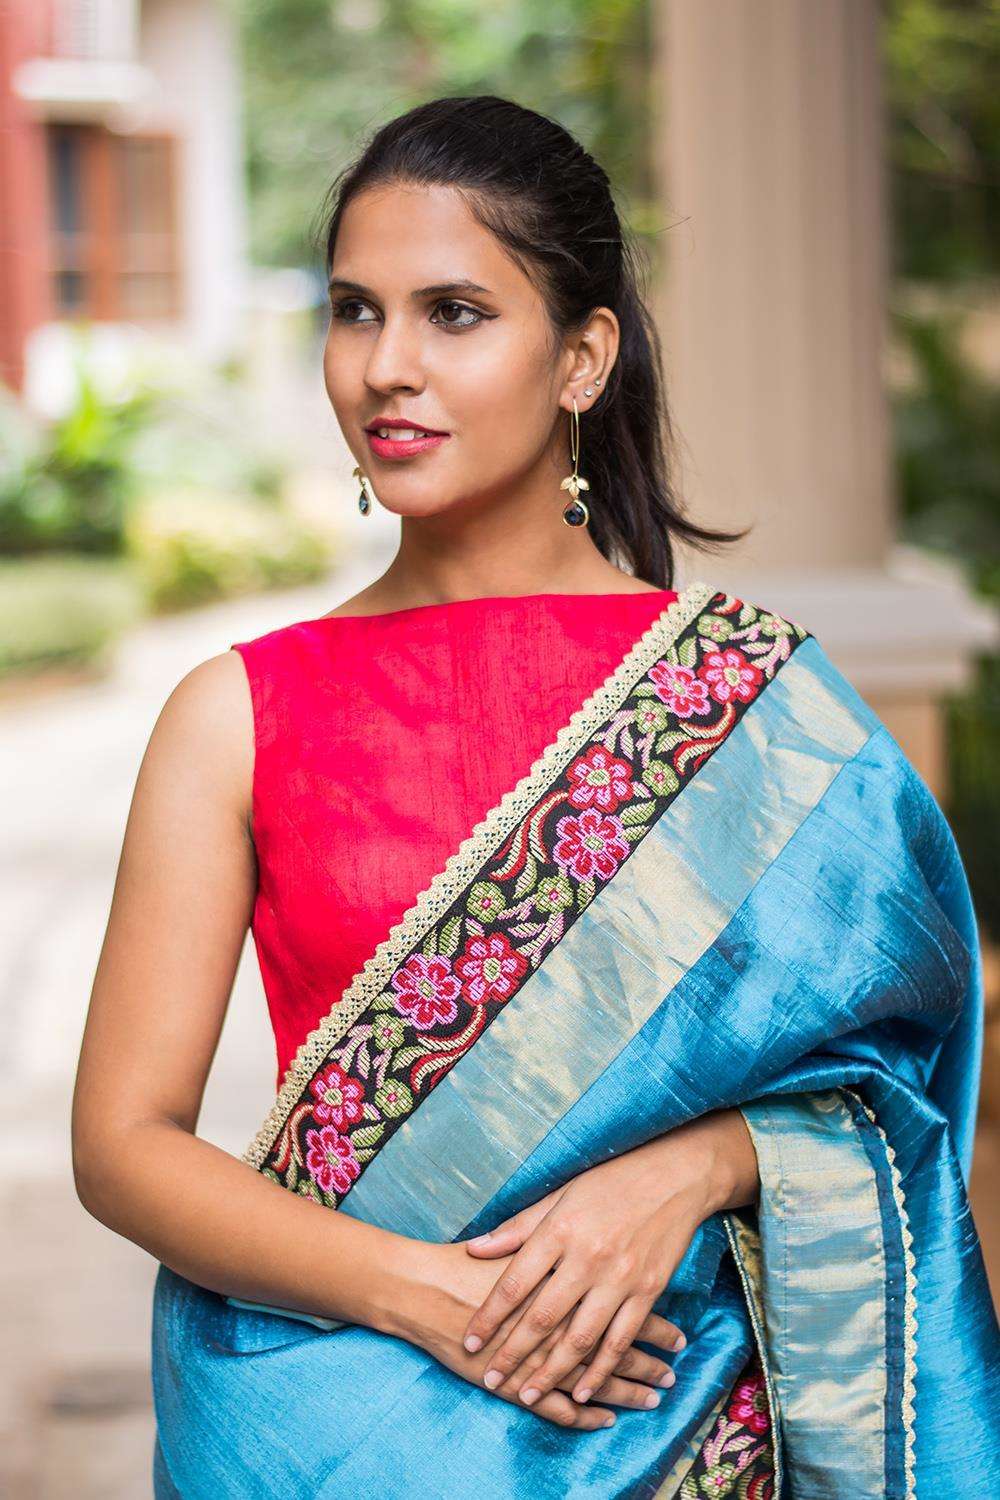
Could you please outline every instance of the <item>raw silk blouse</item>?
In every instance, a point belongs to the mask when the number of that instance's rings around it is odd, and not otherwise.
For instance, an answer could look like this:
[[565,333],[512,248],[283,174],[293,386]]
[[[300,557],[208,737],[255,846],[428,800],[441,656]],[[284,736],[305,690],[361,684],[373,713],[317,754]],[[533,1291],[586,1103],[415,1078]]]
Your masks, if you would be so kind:
[[260,873],[251,926],[276,1043],[278,1087],[299,1045],[482,817],[518,782],[572,714],[615,668],[637,638],[677,595],[673,590],[593,595],[544,594],[485,598],[426,605],[370,616],[326,616],[294,623],[233,646],[246,665],[256,730],[251,820]]

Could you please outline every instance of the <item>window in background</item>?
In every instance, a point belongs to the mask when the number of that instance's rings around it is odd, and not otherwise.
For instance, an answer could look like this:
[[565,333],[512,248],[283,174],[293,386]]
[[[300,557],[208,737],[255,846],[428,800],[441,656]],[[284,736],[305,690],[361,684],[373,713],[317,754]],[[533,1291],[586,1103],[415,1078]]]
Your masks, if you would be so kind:
[[48,126],[54,304],[56,317],[138,322],[179,317],[181,310],[176,202],[176,139],[168,135],[118,134],[96,124],[59,122]]

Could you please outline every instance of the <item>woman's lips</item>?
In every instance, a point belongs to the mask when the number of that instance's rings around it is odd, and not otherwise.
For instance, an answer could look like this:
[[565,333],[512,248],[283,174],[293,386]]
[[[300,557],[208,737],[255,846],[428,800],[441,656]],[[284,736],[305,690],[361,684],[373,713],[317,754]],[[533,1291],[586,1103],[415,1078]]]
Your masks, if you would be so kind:
[[366,435],[370,448],[378,457],[392,460],[408,458],[441,445],[451,435],[446,433],[421,435],[413,438],[381,438],[377,433],[366,429]]

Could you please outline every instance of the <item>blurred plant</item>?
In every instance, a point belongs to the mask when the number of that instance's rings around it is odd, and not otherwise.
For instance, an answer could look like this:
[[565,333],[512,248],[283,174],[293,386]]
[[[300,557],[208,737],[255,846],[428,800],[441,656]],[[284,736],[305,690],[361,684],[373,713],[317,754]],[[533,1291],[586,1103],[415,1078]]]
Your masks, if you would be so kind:
[[227,494],[209,495],[203,490],[178,489],[148,496],[131,509],[127,527],[127,546],[152,608],[163,611],[179,609],[225,597],[307,582],[323,577],[329,570],[337,549],[331,532],[318,530],[296,516]]
[[135,487],[129,448],[137,432],[149,419],[156,400],[150,392],[141,389],[121,400],[109,400],[101,391],[92,373],[82,364],[76,364],[76,397],[70,411],[44,429],[26,422],[23,431],[31,434],[21,445],[19,458],[0,475],[0,554],[30,554],[58,549],[93,554],[112,554],[120,552],[125,511]]
[[45,556],[0,560],[0,677],[60,665],[102,665],[108,649],[121,632],[141,617],[144,606],[141,590],[125,563],[106,558],[90,558],[52,553]]
[[930,316],[893,310],[892,332],[909,353],[913,376],[905,389],[892,393],[897,479],[904,539],[961,560],[976,591],[1000,601],[1000,384],[985,377],[960,351],[962,315],[944,311]]
[[996,80],[1000,74],[1000,0],[888,0],[883,8],[896,274],[946,282],[1000,273],[1000,113]]
[[653,193],[650,121],[657,109],[656,81],[650,68],[652,9],[647,0],[551,0],[544,6],[519,0],[484,6],[477,0],[251,0],[229,0],[241,24],[253,259],[258,264],[309,266],[314,255],[309,233],[332,175],[358,149],[359,139],[418,102],[443,94],[497,93],[555,116],[581,139],[608,171],[637,233],[656,236],[665,219]]

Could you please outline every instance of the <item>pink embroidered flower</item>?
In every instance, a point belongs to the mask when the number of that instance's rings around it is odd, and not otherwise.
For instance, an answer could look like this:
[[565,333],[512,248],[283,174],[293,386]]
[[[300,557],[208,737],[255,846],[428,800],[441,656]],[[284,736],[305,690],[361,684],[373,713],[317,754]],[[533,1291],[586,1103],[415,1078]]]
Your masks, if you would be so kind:
[[569,801],[575,807],[581,809],[593,806],[607,812],[614,812],[618,805],[632,796],[632,778],[629,764],[611,754],[604,746],[596,744],[571,764],[567,774],[570,782]]
[[731,1421],[738,1421],[758,1435],[768,1432],[770,1425],[770,1419],[766,1395],[766,1386],[762,1373],[739,1382],[734,1389],[733,1398],[729,1405],[729,1416]]
[[334,1061],[326,1067],[311,1083],[311,1090],[317,1102],[313,1109],[314,1118],[322,1124],[332,1124],[341,1130],[362,1117],[363,1085],[359,1080],[352,1078]]
[[602,814],[591,808],[586,810],[578,817],[567,815],[559,819],[556,827],[557,841],[552,852],[556,862],[580,880],[586,880],[597,874],[607,880],[630,851],[621,820],[613,814]]
[[755,696],[756,689],[763,677],[762,671],[734,647],[708,653],[698,673],[708,685],[711,694],[717,701],[725,703],[738,698],[747,702]]
[[351,1183],[360,1173],[360,1166],[349,1138],[341,1133],[332,1125],[325,1125],[319,1130],[308,1129],[306,1133],[307,1158],[306,1163],[308,1172],[321,1190],[327,1193],[340,1194],[346,1193]]
[[392,978],[392,984],[397,992],[395,1004],[398,1011],[408,1016],[414,1026],[420,1029],[428,1029],[436,1024],[451,1022],[457,1014],[456,998],[460,992],[459,981],[452,972],[449,960],[441,955],[429,957],[418,953],[411,955],[403,966]]
[[480,1005],[490,1000],[504,1002],[513,993],[519,979],[528,967],[527,959],[513,947],[504,933],[495,933],[488,936],[476,936],[469,939],[462,954],[455,962],[455,970],[461,976],[463,993],[469,1004]]
[[657,695],[678,717],[689,717],[694,714],[703,715],[710,711],[707,686],[698,678],[693,669],[669,662],[658,662],[649,670],[649,677],[653,684]]

